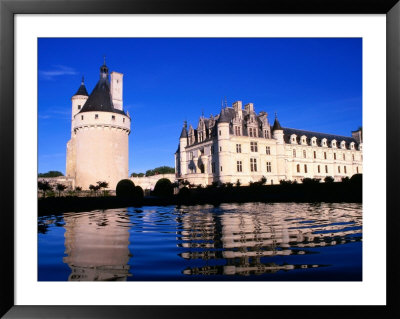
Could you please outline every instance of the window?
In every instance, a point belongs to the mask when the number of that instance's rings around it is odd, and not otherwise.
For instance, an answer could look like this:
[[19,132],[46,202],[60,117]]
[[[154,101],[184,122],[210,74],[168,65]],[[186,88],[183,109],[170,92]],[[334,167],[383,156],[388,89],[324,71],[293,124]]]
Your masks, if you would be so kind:
[[300,170],[300,164],[297,164],[297,171],[299,174]]
[[221,130],[219,130],[219,134],[221,137]]
[[252,137],[253,137],[253,129],[251,128],[248,129],[249,133],[249,136]]
[[347,169],[345,165],[344,168],[344,173],[347,174]]
[[85,119],[84,118],[83,114],[82,116],[81,114],[81,120]]
[[235,126],[235,135],[240,136],[241,134],[240,127],[239,126]]
[[293,157],[296,157],[296,151],[297,150],[293,149]]
[[340,166],[338,166],[338,173],[340,173]]
[[257,142],[251,142],[250,145],[251,152],[258,152],[258,149]]
[[271,162],[266,162],[266,170],[267,172],[271,172],[272,171]]
[[112,120],[115,120],[115,116],[113,114],[112,116]]
[[316,158],[316,151],[313,152],[314,158],[315,160]]
[[270,155],[270,146],[266,146],[266,154],[269,155]]
[[236,144],[236,151],[237,153],[241,153],[241,144]]
[[222,151],[222,147],[220,145],[219,150],[221,153]]
[[343,160],[345,160],[345,154],[343,154]]
[[307,173],[307,165],[305,163],[304,168],[304,172]]
[[352,159],[354,162],[355,158],[354,154],[352,154],[352,155]]
[[78,105],[78,110],[80,110],[81,109],[81,105]]
[[237,172],[242,172],[242,161],[237,161]]
[[325,165],[325,172],[328,173],[328,167],[329,166]]
[[303,157],[306,158],[306,152],[307,151],[303,150]]
[[257,162],[255,158],[251,158],[250,161],[250,168],[251,172],[256,172],[257,170]]
[[123,118],[123,124],[125,122],[125,118]]
[[95,119],[98,119],[98,114],[95,114]]
[[359,172],[359,168],[357,166],[356,169],[357,175]]
[[328,153],[324,152],[324,157],[325,161],[327,158],[327,154]]
[[334,153],[334,160],[336,160],[336,153]]
[[220,172],[222,172],[222,165],[220,168]]
[[212,162],[212,173],[215,173],[215,162]]
[[320,165],[318,165],[317,170],[318,168],[318,173],[320,173]]

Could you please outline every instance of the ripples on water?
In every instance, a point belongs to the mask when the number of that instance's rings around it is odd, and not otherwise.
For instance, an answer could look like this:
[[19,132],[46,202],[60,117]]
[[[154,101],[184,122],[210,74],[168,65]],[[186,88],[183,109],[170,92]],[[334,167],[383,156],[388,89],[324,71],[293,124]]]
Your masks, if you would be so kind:
[[39,234],[39,280],[101,281],[108,280],[118,281],[125,280],[281,280],[297,281],[322,280],[361,280],[362,204],[335,203],[331,204],[279,204],[249,203],[245,204],[224,204],[218,207],[208,206],[174,207],[152,207],[117,209],[79,213],[66,213],[61,216],[50,216],[39,218],[38,224]]

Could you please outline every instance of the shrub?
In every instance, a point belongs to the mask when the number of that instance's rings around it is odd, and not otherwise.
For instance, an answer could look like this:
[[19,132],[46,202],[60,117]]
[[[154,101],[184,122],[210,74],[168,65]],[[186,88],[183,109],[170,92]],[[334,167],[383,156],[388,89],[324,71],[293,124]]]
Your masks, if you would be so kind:
[[348,183],[350,180],[350,178],[348,177],[342,177],[341,182],[344,183]]
[[241,183],[239,179],[238,179],[236,183],[236,186],[239,187],[241,186]]
[[324,182],[327,183],[333,183],[334,182],[334,178],[330,176],[328,176],[324,178]]
[[170,180],[165,178],[161,178],[163,179],[158,180],[154,188],[154,194],[157,196],[164,197],[168,197],[173,195],[173,188],[172,184]]
[[362,174],[357,174],[353,175],[350,179],[350,182],[354,184],[357,184],[362,185]]
[[182,199],[187,199],[189,198],[191,193],[190,194],[190,190],[186,187],[184,187],[180,189],[178,195],[179,199],[184,200]]
[[139,186],[134,186],[134,199],[139,201],[143,200],[144,196],[144,192],[142,188]]
[[302,180],[303,184],[309,185],[312,184],[316,184],[320,183],[320,179],[316,178],[305,178]]
[[119,181],[116,187],[116,196],[121,197],[127,198],[128,197],[134,197],[135,195],[135,186],[133,182],[131,180],[127,179],[124,179]]

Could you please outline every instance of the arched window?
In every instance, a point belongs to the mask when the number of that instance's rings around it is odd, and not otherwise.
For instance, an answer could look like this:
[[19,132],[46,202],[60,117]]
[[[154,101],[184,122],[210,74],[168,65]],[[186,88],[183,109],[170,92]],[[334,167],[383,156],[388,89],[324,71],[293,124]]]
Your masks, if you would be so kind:
[[300,164],[297,164],[297,171],[299,174],[300,170]]

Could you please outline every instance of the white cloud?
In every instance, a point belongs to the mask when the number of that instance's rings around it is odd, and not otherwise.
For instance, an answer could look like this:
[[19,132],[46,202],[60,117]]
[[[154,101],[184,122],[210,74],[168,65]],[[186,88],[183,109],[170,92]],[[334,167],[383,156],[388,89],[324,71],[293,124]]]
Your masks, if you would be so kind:
[[75,75],[78,73],[72,68],[67,66],[59,65],[54,65],[52,70],[40,70],[39,73],[44,79],[48,80],[52,80],[55,78],[53,77],[68,75]]

